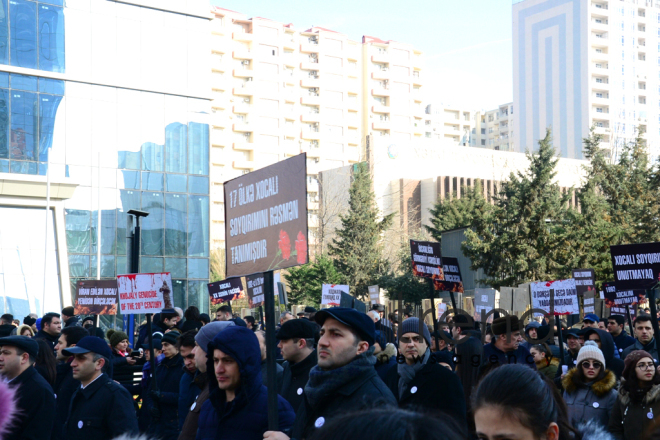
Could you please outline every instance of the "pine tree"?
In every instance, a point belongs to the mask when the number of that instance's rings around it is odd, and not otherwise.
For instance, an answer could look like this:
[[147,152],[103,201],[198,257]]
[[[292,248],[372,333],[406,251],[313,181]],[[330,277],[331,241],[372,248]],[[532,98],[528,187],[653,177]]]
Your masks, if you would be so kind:
[[344,283],[349,285],[351,294],[358,298],[366,298],[368,294],[368,286],[376,283],[384,269],[385,265],[382,256],[382,235],[392,224],[394,214],[390,214],[379,220],[379,213],[372,187],[372,180],[366,164],[362,163],[355,165],[352,182],[349,191],[349,212],[345,215],[340,215],[341,223],[341,228],[335,231],[337,236],[329,246],[329,254],[334,260],[334,264]]

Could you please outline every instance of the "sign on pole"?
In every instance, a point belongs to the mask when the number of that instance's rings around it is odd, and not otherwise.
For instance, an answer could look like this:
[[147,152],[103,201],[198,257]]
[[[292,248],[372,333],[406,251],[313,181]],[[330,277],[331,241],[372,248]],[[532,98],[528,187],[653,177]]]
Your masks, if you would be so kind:
[[[474,295],[474,305],[475,309],[474,318],[476,322],[481,322],[481,318],[482,310],[486,315],[495,308],[496,290],[489,288],[475,288]],[[492,323],[493,315],[491,315],[487,318],[487,322]]]
[[265,300],[264,289],[264,273],[259,273],[257,274],[250,275],[246,277],[248,297],[250,308],[255,308],[263,305]]
[[591,313],[597,314],[598,315],[595,310],[595,291],[587,291],[589,292],[585,292],[583,296],[584,300],[584,313],[585,315]]
[[[595,278],[595,271],[592,269],[575,269],[572,271],[572,275],[575,280],[576,287],[577,293],[580,297],[589,291],[595,291],[595,286],[594,282]],[[587,313],[592,313],[590,312],[584,312]]]
[[444,280],[440,280],[434,279],[434,289],[440,291],[457,292],[464,293],[464,291],[460,269],[457,258],[451,257],[441,257]]
[[334,306],[340,306],[341,303],[342,293],[349,294],[349,285],[322,284],[322,299],[321,304],[324,304]]
[[368,290],[371,304],[379,304],[380,296],[380,289],[378,285],[374,285],[376,286],[368,286]]
[[443,272],[440,243],[434,242],[426,242],[410,240],[412,263],[412,267],[414,276],[426,278],[430,278],[434,280],[444,280],[444,276]]
[[121,275],[117,276],[117,281],[121,314],[136,314],[159,313],[165,308],[173,308],[172,293],[172,283],[170,273],[155,273],[133,274]]
[[307,224],[306,154],[299,155],[252,172],[224,183],[226,239],[226,270],[228,278],[276,270],[304,264],[308,262]]
[[660,243],[651,243],[620,245],[610,246],[611,257],[616,283],[616,289],[620,291],[653,289],[659,281],[660,271]]
[[637,304],[645,299],[645,290],[624,290],[622,291],[618,289],[618,283],[612,282],[603,283],[603,289],[605,300],[605,305],[610,308],[612,313],[626,315],[625,308],[626,305],[631,306]]
[[79,280],[76,284],[76,298],[74,306],[74,313],[77,315],[117,315],[118,297],[117,279],[114,280]]
[[550,314],[550,290],[554,289],[554,298],[553,302],[555,315],[579,314],[579,308],[575,280],[571,279],[551,281],[549,282],[534,282],[530,284],[532,300],[532,305],[534,309],[541,309]]
[[210,304],[215,305],[234,300],[244,298],[244,288],[241,279],[237,277],[211,283],[208,284],[208,289],[210,297]]

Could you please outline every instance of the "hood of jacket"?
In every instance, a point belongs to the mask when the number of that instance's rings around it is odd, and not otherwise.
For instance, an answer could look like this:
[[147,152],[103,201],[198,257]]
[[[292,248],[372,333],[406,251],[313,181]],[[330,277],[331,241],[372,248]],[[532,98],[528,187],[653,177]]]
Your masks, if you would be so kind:
[[537,370],[541,371],[540,370],[549,366],[553,365],[558,367],[560,364],[559,359],[555,357],[551,357],[550,361],[548,363],[545,359],[539,362],[535,362],[537,367]]
[[607,331],[599,329],[591,328],[585,332],[584,336],[584,340],[587,341],[592,333],[597,333],[601,342],[600,348],[606,361],[606,365],[609,365],[610,361],[614,358],[614,342],[612,337]]
[[385,349],[376,355],[376,357],[378,364],[384,364],[388,363],[391,359],[396,357],[396,347],[391,343],[387,343]]
[[224,392],[220,393],[214,367],[213,358],[214,349],[217,349],[230,356],[237,362],[240,374],[240,384],[236,392],[237,399],[242,395],[249,401],[250,397],[258,393],[262,385],[261,360],[261,351],[257,337],[252,330],[239,326],[229,326],[215,336],[213,340],[208,343],[207,360],[207,377],[210,393],[210,397],[215,404],[221,393],[224,397]]
[[525,334],[528,335],[529,330],[533,328],[536,329],[538,329],[541,325],[539,322],[535,321],[530,321],[525,327]]
[[[660,400],[660,384],[654,384],[651,388],[646,394],[643,400],[644,404],[648,405]],[[629,392],[623,388],[626,379],[621,378],[621,383],[619,389],[619,398],[622,404],[626,405],[630,404],[631,398],[630,400]]]
[[[606,374],[604,378],[592,384],[591,388],[595,395],[600,398],[607,394],[616,386],[617,382],[615,374],[608,370],[606,370]],[[577,372],[577,368],[571,368],[562,380],[562,384],[565,390],[569,393],[575,392],[579,386],[574,381],[574,376]]]

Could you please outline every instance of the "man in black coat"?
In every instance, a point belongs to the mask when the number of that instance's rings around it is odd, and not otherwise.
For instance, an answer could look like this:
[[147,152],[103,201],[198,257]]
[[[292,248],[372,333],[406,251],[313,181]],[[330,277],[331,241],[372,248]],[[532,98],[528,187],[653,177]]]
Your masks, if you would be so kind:
[[68,306],[63,308],[61,317],[64,324],[64,328],[75,326],[82,326],[82,324],[79,317],[75,315],[75,310],[73,306]]
[[440,365],[438,360],[432,357],[430,347],[431,337],[426,325],[416,317],[412,317],[403,321],[401,333],[399,340],[399,351],[405,359],[397,359],[397,364],[388,371],[385,382],[397,399],[400,407],[422,408],[432,414],[438,413],[438,417],[444,417],[445,414],[455,421],[460,429],[467,435],[467,414],[465,398],[462,386],[457,376],[448,369]]
[[73,378],[80,381],[81,385],[73,395],[70,406],[70,413],[65,425],[65,433],[64,437],[68,440],[109,440],[122,434],[137,434],[138,430],[137,421],[132,398],[124,387],[113,381],[104,371],[109,365],[111,354],[111,350],[103,339],[93,336],[87,336],[79,340],[77,345],[63,350],[63,354],[67,356],[74,356],[71,366],[73,373]]
[[43,339],[50,345],[53,350],[58,341],[62,326],[61,323],[60,315],[56,313],[51,312],[46,314],[45,314],[41,321],[41,330],[38,331],[34,337],[34,339]]
[[317,354],[314,347],[316,327],[308,320],[291,320],[283,323],[276,336],[279,341],[278,345],[285,360],[281,387],[278,393],[289,402],[296,412],[303,400],[304,388],[308,381],[310,370],[317,365]]
[[9,314],[3,314],[0,318],[0,337],[10,336],[13,330],[17,329],[13,324],[13,315]]
[[55,417],[55,397],[51,387],[32,365],[35,361],[38,354],[38,345],[36,341],[22,336],[8,336],[0,339],[0,373],[5,381],[17,390],[17,408],[19,412],[3,439],[8,440],[41,440],[50,439]]
[[382,407],[389,405],[396,406],[396,399],[377,374],[373,366],[375,362],[373,351],[375,328],[372,319],[365,314],[349,308],[335,307],[319,311],[315,316],[315,321],[322,326],[317,347],[319,364],[311,369],[309,380],[304,388],[303,401],[296,414],[296,418],[289,437],[281,432],[269,431],[264,434],[264,439],[277,440],[285,440],[292,438],[297,440],[308,439],[321,427],[334,417],[376,405]]

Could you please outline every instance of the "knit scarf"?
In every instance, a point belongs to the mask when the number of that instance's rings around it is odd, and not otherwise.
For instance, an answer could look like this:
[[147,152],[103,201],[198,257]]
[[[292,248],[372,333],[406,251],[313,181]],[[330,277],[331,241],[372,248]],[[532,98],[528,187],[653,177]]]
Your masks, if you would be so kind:
[[307,400],[311,407],[316,407],[318,403],[328,396],[330,396],[346,384],[366,373],[370,370],[375,372],[374,367],[376,359],[373,353],[375,347],[372,346],[365,352],[357,356],[348,364],[332,370],[323,370],[317,365],[310,370],[308,382],[304,389]]
[[398,384],[399,399],[401,399],[405,390],[407,386],[414,378],[417,372],[421,370],[428,361],[430,356],[430,350],[427,348],[423,358],[422,362],[414,362],[413,365],[408,365],[406,362],[402,363],[398,363],[397,368],[398,373],[400,377]]

